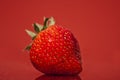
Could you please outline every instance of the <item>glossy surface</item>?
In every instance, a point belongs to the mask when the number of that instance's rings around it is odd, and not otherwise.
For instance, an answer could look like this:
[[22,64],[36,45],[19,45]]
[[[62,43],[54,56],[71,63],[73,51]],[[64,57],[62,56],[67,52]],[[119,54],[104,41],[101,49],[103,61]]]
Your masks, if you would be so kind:
[[77,41],[71,32],[67,29],[60,26],[55,25],[53,26],[48,26],[48,28],[42,31],[38,34],[37,35],[33,42],[31,47],[30,50],[29,55],[30,53],[30,59],[34,67],[38,70],[42,72],[47,74],[68,75],[68,74],[70,75],[74,75],[80,73],[82,71],[81,62],[81,55],[79,54],[80,52],[79,46]]
[[120,1],[118,0],[68,0],[36,0],[1,0],[0,3],[0,80],[34,80],[40,76],[43,75],[35,69],[31,64],[28,53],[23,51],[23,49],[29,42],[30,44],[30,37],[26,34],[24,30],[28,28],[32,29],[32,28],[31,24],[35,22],[39,22],[38,23],[43,21],[43,16],[54,16],[56,21],[57,21],[57,24],[62,25],[68,28],[74,33],[78,40],[80,44],[82,58],[83,66],[83,70],[80,76],[82,80],[120,80],[120,26]]

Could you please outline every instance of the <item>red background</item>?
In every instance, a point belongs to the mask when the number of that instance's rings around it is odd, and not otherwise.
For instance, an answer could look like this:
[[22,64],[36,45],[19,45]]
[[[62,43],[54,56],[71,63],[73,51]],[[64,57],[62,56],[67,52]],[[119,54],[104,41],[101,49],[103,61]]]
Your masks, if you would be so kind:
[[120,26],[120,1],[118,0],[88,0],[90,1],[82,0],[30,0],[1,0],[0,3],[0,80],[29,80],[33,80],[42,74],[38,72],[38,71],[34,69],[30,62],[28,53],[23,51],[24,47],[30,42],[30,37],[26,34],[24,30],[27,28],[32,29],[31,23],[37,22],[42,23],[43,21],[43,16],[49,17],[52,16],[56,19],[57,24],[63,25],[71,30],[79,41],[81,48],[81,52],[83,64],[83,71],[80,75],[80,77],[84,80],[120,80]]

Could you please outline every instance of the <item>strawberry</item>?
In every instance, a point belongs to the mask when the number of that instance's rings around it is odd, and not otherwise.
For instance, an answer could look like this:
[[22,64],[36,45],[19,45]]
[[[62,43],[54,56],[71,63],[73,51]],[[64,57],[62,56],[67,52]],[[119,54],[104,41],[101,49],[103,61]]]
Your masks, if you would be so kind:
[[51,75],[53,76],[49,75],[43,75],[39,77],[34,80],[81,80],[81,79],[78,75],[72,76],[55,76]]
[[55,24],[54,18],[52,17],[50,18],[45,18],[43,26],[37,23],[35,23],[33,24],[35,32],[34,32],[27,30],[26,31],[32,38],[32,42],[28,47],[27,45],[26,50],[29,50],[30,56],[31,61],[34,67],[38,70],[46,74],[63,75],[73,75],[78,74],[82,71],[81,62],[81,58],[79,46],[78,42],[74,36],[71,32],[71,31],[61,26]]

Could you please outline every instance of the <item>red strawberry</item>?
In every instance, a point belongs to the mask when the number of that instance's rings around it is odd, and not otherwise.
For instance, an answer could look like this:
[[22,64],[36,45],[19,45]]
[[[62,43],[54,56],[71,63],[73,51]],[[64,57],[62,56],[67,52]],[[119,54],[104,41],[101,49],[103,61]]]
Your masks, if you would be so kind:
[[81,58],[80,54],[79,45],[77,41],[71,32],[67,29],[61,26],[57,25],[56,26],[53,18],[46,18],[43,27],[37,23],[34,24],[34,28],[36,32],[37,33],[32,32],[28,30],[25,31],[32,37],[33,41],[26,49],[30,50],[30,58],[32,63],[36,69],[46,74],[64,75],[74,75],[80,73],[82,71],[81,62]]
[[81,79],[78,75],[74,76],[55,76],[47,75],[43,75],[39,77],[34,80],[81,80]]

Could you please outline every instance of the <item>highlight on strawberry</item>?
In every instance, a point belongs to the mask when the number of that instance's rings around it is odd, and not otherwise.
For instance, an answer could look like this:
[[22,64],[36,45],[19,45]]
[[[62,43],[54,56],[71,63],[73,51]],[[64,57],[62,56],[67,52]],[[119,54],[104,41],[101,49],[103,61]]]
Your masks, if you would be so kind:
[[35,30],[34,32],[26,29],[27,34],[32,38],[32,41],[25,49],[29,51],[30,57],[31,62],[36,69],[45,74],[56,75],[75,75],[79,74],[82,70],[81,56],[80,51],[79,44],[78,42],[70,30],[64,27],[55,24],[55,21],[53,17],[49,17],[51,18],[44,18],[44,22],[43,25],[36,23],[33,24],[34,30]]

